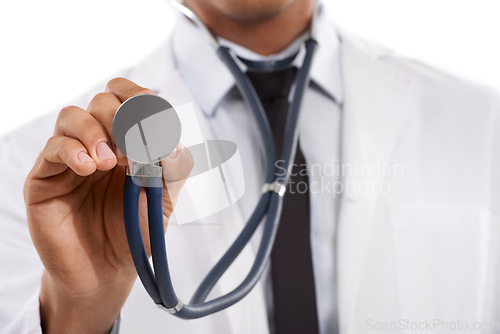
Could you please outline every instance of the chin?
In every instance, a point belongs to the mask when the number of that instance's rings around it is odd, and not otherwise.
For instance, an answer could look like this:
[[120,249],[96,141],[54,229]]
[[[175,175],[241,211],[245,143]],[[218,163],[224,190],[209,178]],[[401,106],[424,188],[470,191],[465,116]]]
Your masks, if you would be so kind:
[[227,15],[236,19],[248,21],[257,21],[271,18],[277,15],[293,3],[293,2],[301,0],[208,0],[216,7]]

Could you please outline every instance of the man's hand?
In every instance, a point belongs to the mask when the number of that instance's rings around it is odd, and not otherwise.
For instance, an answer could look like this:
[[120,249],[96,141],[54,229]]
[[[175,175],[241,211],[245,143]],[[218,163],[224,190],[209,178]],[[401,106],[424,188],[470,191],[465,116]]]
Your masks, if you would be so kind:
[[[108,332],[130,292],[136,277],[136,273],[128,247],[123,220],[123,188],[127,159],[116,148],[111,131],[113,117],[120,104],[130,97],[141,94],[154,94],[149,90],[141,87],[125,79],[120,78],[109,81],[105,92],[95,96],[86,110],[73,106],[64,108],[60,113],[55,127],[54,136],[50,138],[27,178],[24,187],[24,195],[30,232],[35,246],[45,267],[40,294],[40,311],[44,333],[104,333]],[[162,161],[166,189],[164,189],[164,216],[165,228],[179,193],[193,166],[193,158],[187,149],[180,149]],[[149,242],[145,196],[144,191],[140,197],[140,217],[145,245],[149,253]]]

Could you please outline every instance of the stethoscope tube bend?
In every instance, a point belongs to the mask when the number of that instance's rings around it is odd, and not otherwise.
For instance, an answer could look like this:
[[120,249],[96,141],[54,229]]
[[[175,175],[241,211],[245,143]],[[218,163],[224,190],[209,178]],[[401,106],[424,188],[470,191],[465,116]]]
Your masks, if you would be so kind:
[[[259,98],[247,77],[240,69],[229,49],[222,46],[218,46],[217,53],[233,75],[242,94],[253,113],[258,125],[266,153],[266,168],[265,181],[267,186],[249,220],[237,238],[218,262],[207,275],[194,294],[189,304],[183,304],[176,295],[169,271],[164,233],[163,200],[162,187],[147,187],[146,191],[151,252],[154,270],[150,266],[140,227],[138,202],[141,186],[134,182],[133,177],[127,174],[124,189],[124,212],[126,233],[133,261],[143,285],[155,303],[169,312],[181,318],[189,319],[200,318],[224,309],[236,303],[249,293],[261,276],[269,259],[277,230],[281,210],[284,188],[289,179],[291,165],[294,159],[298,138],[297,126],[302,98],[309,79],[309,74],[317,42],[310,38],[305,44],[306,54],[303,64],[298,72],[295,84],[295,92],[287,117],[282,160],[286,169],[275,169],[276,153],[269,125]],[[248,274],[241,284],[228,293],[212,300],[206,301],[207,296],[224,273],[234,261],[249,241],[264,217],[266,219],[262,239],[254,262]],[[162,182],[161,177],[153,183]]]

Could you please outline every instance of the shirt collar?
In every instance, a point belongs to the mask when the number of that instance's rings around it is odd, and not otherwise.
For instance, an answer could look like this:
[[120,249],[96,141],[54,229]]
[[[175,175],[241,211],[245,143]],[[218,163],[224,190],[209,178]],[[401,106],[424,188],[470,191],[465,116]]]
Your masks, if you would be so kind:
[[[235,84],[235,80],[229,71],[219,59],[203,33],[187,19],[181,16],[173,32],[172,43],[175,62],[183,78],[191,89],[198,103],[207,116],[213,116],[219,104]],[[337,30],[322,10],[316,18],[318,49],[311,69],[310,78],[324,93],[338,103],[342,103],[343,95],[340,73],[340,45]],[[299,53],[295,62],[296,66],[300,67],[305,53],[303,42],[307,35],[303,34],[288,47],[276,55],[261,56],[243,47],[223,39],[219,39],[220,43],[229,47],[241,57],[253,60],[268,60],[285,58],[297,50],[297,44],[301,45]]]

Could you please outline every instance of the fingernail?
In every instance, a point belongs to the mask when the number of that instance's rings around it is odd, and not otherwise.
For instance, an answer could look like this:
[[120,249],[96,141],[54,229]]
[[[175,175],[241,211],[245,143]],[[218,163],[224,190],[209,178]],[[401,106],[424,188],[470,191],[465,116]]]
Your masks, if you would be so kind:
[[110,148],[105,142],[100,142],[97,146],[96,150],[99,160],[106,160],[114,158],[115,156],[111,149]]
[[80,152],[79,152],[77,156],[80,162],[84,163],[88,163],[93,161],[93,159],[86,153],[82,151]]

